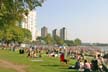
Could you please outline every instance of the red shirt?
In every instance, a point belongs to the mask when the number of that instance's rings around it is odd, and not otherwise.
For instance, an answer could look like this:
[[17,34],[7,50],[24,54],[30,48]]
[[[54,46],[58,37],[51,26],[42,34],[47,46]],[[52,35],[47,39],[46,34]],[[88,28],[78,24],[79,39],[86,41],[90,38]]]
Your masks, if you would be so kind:
[[60,57],[60,61],[64,61],[64,54],[61,54]]

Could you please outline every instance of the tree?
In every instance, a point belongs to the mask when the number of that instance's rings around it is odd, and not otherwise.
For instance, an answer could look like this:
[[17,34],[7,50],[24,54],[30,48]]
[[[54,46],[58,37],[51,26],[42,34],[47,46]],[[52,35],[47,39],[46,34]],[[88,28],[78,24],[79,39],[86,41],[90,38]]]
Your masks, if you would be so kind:
[[44,41],[47,43],[45,44],[51,44],[52,42],[52,38],[50,34],[49,34],[45,37]]
[[35,39],[39,41],[40,41],[44,39],[40,36]]
[[13,28],[10,26],[6,26],[5,28],[4,26],[3,36],[3,40],[7,42],[8,44],[14,37],[13,32]]
[[65,43],[69,46],[73,46],[74,44],[75,43],[71,40],[65,40]]
[[10,43],[11,41],[20,43],[28,41],[28,43],[31,39],[31,32],[29,30],[22,28],[21,28],[17,26],[12,26],[10,25],[8,26],[9,25],[5,26],[3,32],[1,29],[0,37],[2,41],[3,39],[6,43]]
[[31,40],[31,35],[30,31],[17,27],[16,25],[24,19],[24,16],[27,16],[29,12],[30,11],[34,9],[38,6],[42,6],[42,3],[45,1],[43,0],[0,0],[0,33],[1,31],[0,35],[0,39],[2,39],[8,42],[13,41],[21,42]]
[[77,39],[74,40],[74,45],[76,46],[81,45],[81,40],[77,38]]
[[64,44],[64,40],[61,39],[57,41],[58,46],[59,45],[63,45]]
[[23,28],[22,28],[24,35],[24,42],[30,42],[32,38],[31,32],[27,29]]
[[19,43],[25,42],[24,41],[24,37],[25,39],[24,35],[24,31],[22,30],[23,29],[16,26],[13,30],[14,37],[13,40]]
[[3,34],[2,33],[3,39],[1,40],[3,40],[7,43],[11,43],[9,42],[13,41],[16,42],[14,41],[18,42],[22,42],[24,38],[24,34],[22,30],[20,30],[22,29],[16,26],[8,26],[8,25],[4,27]]
[[54,40],[56,44],[61,45],[63,45],[64,44],[64,40],[62,39],[58,36],[54,36]]
[[3,32],[4,34],[3,30],[0,30],[0,40],[4,39],[3,38]]
[[6,25],[9,24],[7,25],[13,24],[11,25],[16,25],[16,23],[22,20],[23,20],[24,16],[26,15],[27,16],[30,10],[34,9],[38,6],[42,6],[42,2],[43,4],[44,0],[0,0],[0,26],[1,28]]

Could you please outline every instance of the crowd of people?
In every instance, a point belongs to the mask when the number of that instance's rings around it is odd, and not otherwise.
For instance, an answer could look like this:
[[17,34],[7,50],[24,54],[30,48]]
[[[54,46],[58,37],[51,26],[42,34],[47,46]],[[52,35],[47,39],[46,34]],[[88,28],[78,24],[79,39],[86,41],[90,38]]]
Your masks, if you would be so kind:
[[[49,57],[56,57],[60,58],[60,62],[62,63],[69,64],[67,63],[71,60],[68,59],[75,59],[76,61],[76,63],[75,64],[68,67],[70,69],[75,69],[81,72],[104,72],[103,66],[104,62],[104,61],[101,55],[102,55],[101,49],[100,51],[98,48],[95,47],[85,46],[80,47],[82,46],[78,47],[80,46],[67,47],[67,48],[64,47],[60,48],[62,47],[47,46],[48,47],[42,46],[32,46],[25,48],[21,48],[19,49],[19,53],[22,54],[26,53],[27,55],[27,57],[32,58],[41,58],[43,55],[44,54]],[[91,57],[93,58],[90,60],[87,58],[86,59],[86,56]],[[14,46],[13,48],[14,50],[12,51],[15,51],[16,50]]]
[[[69,66],[69,69],[75,69],[80,71],[81,72],[92,72],[90,71],[97,72],[95,71],[100,72],[104,72],[103,66],[104,62],[104,61],[101,55],[101,51],[95,48],[91,48],[87,47],[88,48],[84,47],[82,47],[78,48],[80,47],[74,48],[76,47],[70,48],[64,48],[54,47],[50,48],[46,47],[41,47],[41,46],[39,47],[35,47],[25,48],[25,52],[27,53],[27,57],[33,58],[42,57],[42,54],[45,54],[49,57],[56,57],[60,58],[60,62],[62,62],[66,64],[68,64],[69,60],[69,58],[71,59],[75,59],[76,61],[75,65]],[[85,59],[85,55],[86,53],[90,53],[88,55],[92,54],[91,55],[93,58],[90,60],[86,58]]]
[[74,66],[70,66],[69,69],[76,69],[80,71],[81,72],[107,72],[103,70],[105,69],[103,67],[104,61],[100,54],[98,54],[97,57],[91,60],[83,59],[79,57],[79,60],[78,58]]

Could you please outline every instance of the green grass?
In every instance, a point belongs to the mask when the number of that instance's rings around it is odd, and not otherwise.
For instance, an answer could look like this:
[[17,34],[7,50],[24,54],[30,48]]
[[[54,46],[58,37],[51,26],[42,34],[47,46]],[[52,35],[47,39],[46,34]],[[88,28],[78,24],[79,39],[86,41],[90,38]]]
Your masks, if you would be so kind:
[[17,72],[14,70],[10,69],[0,68],[0,72]]
[[[7,50],[0,50],[0,59],[6,60],[12,62],[16,64],[23,64],[27,66],[26,71],[27,72],[76,72],[76,71],[71,69],[70,71],[68,68],[68,66],[74,64],[75,62],[75,60],[70,60],[68,65],[67,65],[60,63],[60,62],[59,58],[52,58],[45,56],[44,56],[41,58],[34,58],[37,60],[44,60],[41,62],[35,62],[31,61],[32,59],[26,57],[26,54],[22,55],[21,56],[18,52],[14,52]],[[0,68],[0,72],[14,72],[13,70],[6,69],[8,71],[5,71],[5,69],[2,70]]]

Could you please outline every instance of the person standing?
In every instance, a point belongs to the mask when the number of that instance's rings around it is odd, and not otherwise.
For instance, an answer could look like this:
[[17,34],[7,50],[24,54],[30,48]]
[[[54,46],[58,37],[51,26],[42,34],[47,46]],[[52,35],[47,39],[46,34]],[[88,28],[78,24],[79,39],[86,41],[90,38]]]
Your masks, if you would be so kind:
[[65,62],[67,65],[67,59],[65,59],[64,53],[61,53],[60,57],[60,61],[63,62]]

